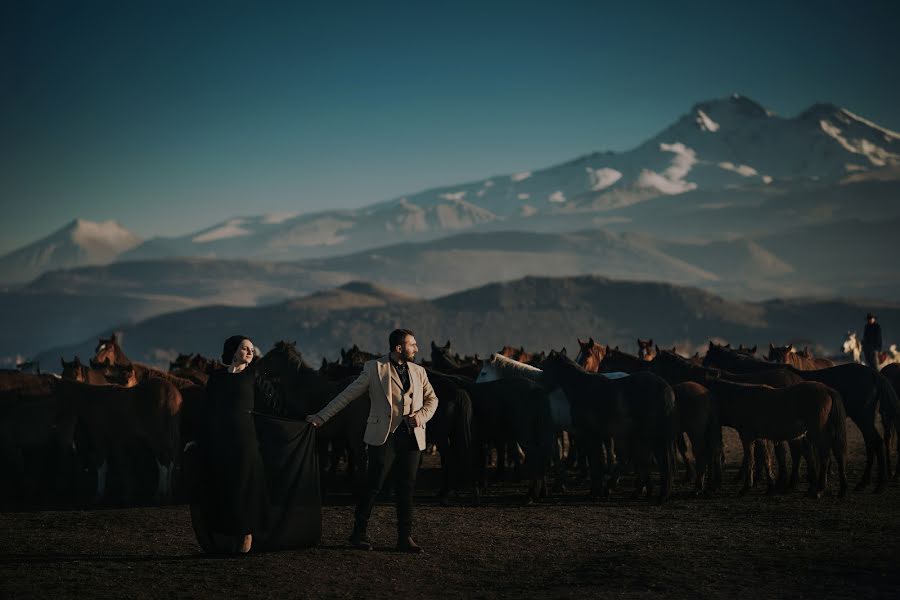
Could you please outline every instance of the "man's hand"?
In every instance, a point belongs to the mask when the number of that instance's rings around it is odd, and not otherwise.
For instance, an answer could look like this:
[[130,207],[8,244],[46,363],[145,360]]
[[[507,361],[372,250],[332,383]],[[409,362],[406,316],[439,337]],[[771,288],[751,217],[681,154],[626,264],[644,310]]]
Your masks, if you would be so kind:
[[412,427],[420,427],[425,423],[423,416],[418,412],[413,413],[407,416],[408,424]]
[[314,415],[308,415],[305,420],[309,423],[313,425],[313,427],[318,428],[322,426],[325,422],[322,418],[317,415],[313,414]]

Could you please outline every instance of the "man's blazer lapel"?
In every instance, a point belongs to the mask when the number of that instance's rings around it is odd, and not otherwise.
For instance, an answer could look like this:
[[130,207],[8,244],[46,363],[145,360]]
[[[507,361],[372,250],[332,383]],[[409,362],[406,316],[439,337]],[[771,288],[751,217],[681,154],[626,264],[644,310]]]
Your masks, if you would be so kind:
[[388,359],[381,359],[376,362],[377,366],[378,376],[382,386],[386,398],[389,404],[392,402],[390,378],[392,378],[390,374],[392,370],[389,363]]

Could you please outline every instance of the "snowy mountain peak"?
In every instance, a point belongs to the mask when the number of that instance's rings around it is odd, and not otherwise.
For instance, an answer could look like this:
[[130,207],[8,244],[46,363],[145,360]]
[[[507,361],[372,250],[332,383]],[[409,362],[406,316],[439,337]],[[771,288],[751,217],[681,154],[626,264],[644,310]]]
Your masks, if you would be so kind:
[[84,219],[78,218],[73,221],[63,230],[68,230],[72,240],[81,247],[96,246],[104,246],[112,250],[125,251],[139,244],[143,240],[114,220],[95,222]]
[[718,117],[725,119],[729,117],[756,118],[767,118],[773,116],[774,113],[753,100],[737,94],[733,94],[727,98],[715,99],[702,102],[695,105],[692,109],[692,113],[697,114],[701,111],[710,117],[714,120]]
[[122,253],[139,245],[143,240],[113,220],[96,222],[78,218],[70,222],[47,237],[12,252],[0,258],[0,280],[9,283],[27,281],[48,270],[109,263]]

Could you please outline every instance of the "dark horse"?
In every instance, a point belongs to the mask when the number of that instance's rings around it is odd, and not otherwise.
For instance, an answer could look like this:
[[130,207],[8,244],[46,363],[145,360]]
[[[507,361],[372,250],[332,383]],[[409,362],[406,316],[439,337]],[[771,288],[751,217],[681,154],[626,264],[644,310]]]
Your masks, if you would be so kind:
[[617,446],[630,456],[637,473],[635,492],[636,497],[646,488],[648,495],[653,492],[648,468],[655,457],[661,473],[660,501],[666,500],[672,488],[674,468],[674,447],[677,430],[673,390],[663,379],[649,372],[641,372],[619,379],[610,379],[601,374],[587,372],[564,354],[552,351],[542,365],[547,389],[562,388],[570,403],[573,426],[580,444],[586,446],[591,467],[592,495],[606,495],[604,474],[599,471],[603,462],[601,441],[615,436]]
[[[293,343],[280,341],[255,364],[257,371],[257,410],[295,419],[301,419],[320,410],[346,387],[353,380],[333,381],[322,375],[315,369],[305,363]],[[347,449],[353,485],[354,496],[361,491],[366,471],[367,457],[363,437],[370,406],[369,394],[363,394],[316,431],[316,440],[320,457],[328,456],[328,446]],[[321,460],[320,465],[322,472],[322,494],[326,494],[325,473],[329,468],[327,461]]]
[[[829,368],[809,371],[798,370],[787,365],[776,365],[801,376],[804,380],[820,382],[836,390],[841,396],[847,416],[859,427],[865,441],[867,457],[865,469],[861,480],[854,489],[858,491],[863,489],[870,483],[873,457],[878,461],[878,479],[875,489],[876,493],[883,491],[886,484],[887,466],[885,454],[885,442],[875,425],[876,414],[880,412],[886,431],[894,427],[900,413],[900,403],[889,381],[877,372],[863,365],[850,363]],[[777,364],[762,361],[740,355],[733,351],[711,343],[703,364],[744,373],[757,372],[771,369]]]

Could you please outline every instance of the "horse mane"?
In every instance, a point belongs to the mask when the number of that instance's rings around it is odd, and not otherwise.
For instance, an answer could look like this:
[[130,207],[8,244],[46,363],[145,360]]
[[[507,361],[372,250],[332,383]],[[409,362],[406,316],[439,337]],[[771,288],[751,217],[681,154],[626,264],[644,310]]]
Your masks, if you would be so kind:
[[522,362],[495,353],[486,361],[492,366],[508,374],[528,379],[533,381],[537,381],[542,378],[543,371],[526,363]]

